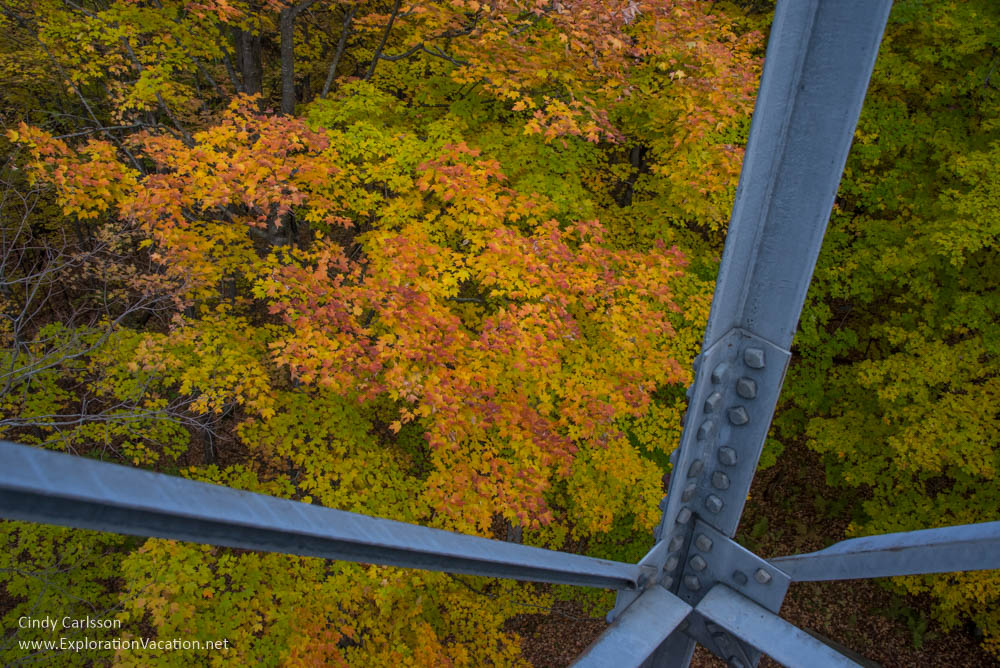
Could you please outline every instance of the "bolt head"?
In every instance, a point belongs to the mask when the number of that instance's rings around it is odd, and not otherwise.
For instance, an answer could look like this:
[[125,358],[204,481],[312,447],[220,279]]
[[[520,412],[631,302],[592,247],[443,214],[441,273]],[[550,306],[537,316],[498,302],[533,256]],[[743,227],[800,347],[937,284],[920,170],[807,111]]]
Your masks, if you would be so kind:
[[709,537],[704,534],[701,534],[696,538],[695,543],[697,549],[703,552],[708,552],[712,550],[713,545],[713,541]]
[[671,556],[666,562],[664,567],[666,571],[670,572],[674,571],[677,567],[679,563],[679,559],[675,556]]
[[693,575],[686,575],[683,580],[685,587],[691,591],[696,591],[700,590],[701,586],[700,580],[697,576]]
[[661,511],[661,512],[666,510],[667,505],[668,497],[665,496],[659,501],[658,506]]
[[680,550],[683,545],[683,537],[678,535],[674,535],[670,540],[668,544],[668,552],[674,552]]
[[736,384],[736,391],[738,395],[745,399],[754,399],[757,394],[757,384],[752,378],[743,377],[738,380]]
[[711,493],[705,500],[705,507],[710,511],[714,513],[720,512],[724,508],[724,503],[721,498]]
[[707,567],[707,563],[704,558],[699,555],[695,555],[690,559],[689,563],[692,569],[699,572],[704,571]]
[[741,406],[737,406],[729,409],[727,413],[730,422],[736,426],[743,425],[749,422],[749,416],[745,408]]
[[755,571],[754,575],[754,579],[760,584],[765,585],[770,583],[772,579],[771,574],[763,568],[760,568]]
[[704,406],[704,413],[711,413],[718,410],[723,401],[723,396],[720,392],[716,391],[706,398]]
[[711,379],[712,383],[717,384],[721,383],[724,379],[729,367],[728,362],[720,362],[713,370],[711,374]]
[[737,570],[733,572],[732,577],[733,581],[742,586],[747,584],[749,578],[741,571]]
[[696,459],[690,464],[688,471],[688,477],[691,478],[699,476],[702,472],[704,468],[704,464],[702,460]]
[[682,502],[686,502],[690,500],[694,495],[697,489],[697,486],[695,482],[689,482],[682,493],[681,498]]
[[716,424],[713,420],[707,419],[700,426],[697,433],[697,440],[709,440],[716,434]]
[[661,579],[661,584],[664,588],[669,589],[673,586],[674,582],[674,578],[671,576],[666,576]]
[[711,478],[713,487],[720,490],[727,490],[730,486],[730,479],[723,471],[715,471]]
[[763,349],[754,347],[752,348],[747,348],[744,352],[744,362],[749,368],[759,369],[765,367],[765,355]]
[[728,466],[735,466],[738,461],[738,456],[736,452],[732,447],[724,446],[718,450],[718,458],[721,464]]
[[687,523],[690,519],[692,514],[689,508],[683,507],[678,513],[676,519],[676,523],[682,525]]

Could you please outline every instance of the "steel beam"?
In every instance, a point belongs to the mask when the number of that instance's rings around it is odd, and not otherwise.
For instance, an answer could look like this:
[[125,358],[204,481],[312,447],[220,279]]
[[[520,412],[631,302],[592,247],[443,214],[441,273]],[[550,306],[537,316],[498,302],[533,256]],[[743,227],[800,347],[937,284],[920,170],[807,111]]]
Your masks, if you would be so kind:
[[[744,642],[755,647],[783,665],[795,668],[817,666],[851,668],[861,668],[858,664],[744,596],[723,585],[717,585],[696,606],[695,611],[713,622]],[[738,661],[730,661],[731,666]]]
[[254,550],[503,578],[616,589],[637,587],[640,566],[477,537],[307,504],[0,441],[0,517],[134,535],[173,539]]
[[620,616],[617,620],[594,641],[574,663],[575,668],[635,668],[643,664],[646,659],[668,636],[672,631],[683,623],[693,608],[689,605],[660,586],[652,586],[644,591]]
[[[670,559],[686,563],[695,517],[729,537],[734,535],[779,395],[792,342],[861,109],[891,5],[891,0],[779,0],[770,34],[762,79],[702,350],[696,363],[696,377],[688,395],[691,401],[657,537],[669,550],[658,544],[650,554],[649,564],[661,569]],[[620,592],[614,613],[626,607],[635,593]],[[671,577],[676,592],[677,573],[660,572],[664,582]],[[658,665],[674,667],[687,664],[670,659]]]
[[1000,569],[1000,521],[864,537],[842,541],[820,551],[772,559],[768,561],[789,575],[793,581],[816,581],[856,579],[978,570]]

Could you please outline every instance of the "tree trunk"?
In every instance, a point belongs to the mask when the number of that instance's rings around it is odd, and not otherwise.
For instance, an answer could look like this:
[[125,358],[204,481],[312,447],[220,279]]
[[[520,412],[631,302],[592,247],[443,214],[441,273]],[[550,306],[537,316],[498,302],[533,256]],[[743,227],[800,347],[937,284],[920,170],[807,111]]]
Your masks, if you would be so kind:
[[295,91],[294,68],[294,24],[297,14],[296,7],[283,10],[280,14],[279,28],[280,32],[280,67],[281,89],[281,113],[289,115],[293,114],[296,100]]
[[242,82],[242,92],[252,95],[257,94],[262,94],[262,60],[261,56],[262,44],[262,38],[260,34],[253,34],[233,27],[236,56],[236,64],[239,69]]

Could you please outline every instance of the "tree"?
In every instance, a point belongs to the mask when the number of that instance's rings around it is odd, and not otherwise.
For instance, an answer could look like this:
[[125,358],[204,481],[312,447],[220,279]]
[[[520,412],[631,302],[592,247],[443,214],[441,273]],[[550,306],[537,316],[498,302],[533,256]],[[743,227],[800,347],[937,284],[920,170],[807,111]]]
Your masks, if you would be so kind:
[[[677,360],[691,356],[707,310],[709,282],[685,271],[687,261],[662,223],[635,233],[622,197],[624,142],[647,141],[633,118],[654,96],[628,89],[628,78],[643,73],[672,104],[694,150],[710,153],[742,124],[753,74],[753,39],[712,32],[728,23],[691,2],[623,6],[606,26],[594,7],[523,9],[514,5],[350,8],[323,3],[256,7],[216,3],[82,9],[68,4],[12,11],[33,50],[44,46],[67,73],[83,67],[54,36],[73,29],[108,30],[94,49],[107,63],[138,60],[143,68],[67,76],[78,103],[93,110],[84,129],[22,125],[9,135],[29,156],[21,163],[63,226],[81,225],[116,249],[103,263],[123,295],[155,299],[158,311],[109,320],[77,363],[57,363],[60,410],[85,396],[107,419],[66,426],[9,422],[5,437],[21,439],[36,428],[36,442],[289,498],[463,531],[614,556],[648,549],[665,462],[676,435],[656,419],[680,414],[679,388],[691,375]],[[263,664],[517,663],[518,641],[502,624],[517,612],[550,604],[552,592],[518,584],[345,565],[148,540],[116,551],[117,578],[100,595],[119,602],[123,621],[149,624],[160,637],[231,638],[240,659]],[[266,113],[267,99],[229,95],[218,74],[232,55],[223,37],[261,34],[262,81],[272,81],[274,29],[291,25],[294,76],[282,78],[283,115]],[[367,80],[341,76],[326,98],[289,115],[287,81],[299,82],[349,60]],[[196,26],[223,40],[191,57],[174,33]],[[204,80],[207,72],[219,85],[193,105],[175,94]],[[125,112],[145,72],[151,85],[141,111]],[[15,555],[36,539],[32,526],[15,525]],[[247,88],[255,76],[253,49],[249,61],[231,81]],[[696,178],[730,187],[736,174],[728,168]],[[189,59],[171,70],[152,56],[159,49]],[[337,39],[337,54],[316,44],[318,26]],[[17,594],[24,605],[40,600],[40,589],[23,586]],[[699,187],[689,171],[679,195],[688,198]],[[140,426],[121,411],[147,410]],[[101,97],[99,84],[122,92],[118,98]],[[657,141],[667,142],[668,122],[656,129]],[[185,662],[182,654],[165,654],[157,660]],[[120,17],[142,10],[135,26]],[[659,35],[674,20],[676,37]]]
[[[823,454],[831,483],[864,489],[864,518],[850,527],[855,536],[1000,519],[998,391],[998,234],[1000,230],[1000,196],[995,173],[1000,151],[996,73],[1000,16],[993,2],[896,3],[860,122],[797,340],[800,358],[789,373],[787,404],[779,423],[787,437],[805,436],[810,447]],[[950,626],[969,615],[983,629],[989,649],[1000,652],[1000,617],[996,613],[1000,579],[995,572],[979,572],[899,579],[908,591],[933,593],[941,620]]]

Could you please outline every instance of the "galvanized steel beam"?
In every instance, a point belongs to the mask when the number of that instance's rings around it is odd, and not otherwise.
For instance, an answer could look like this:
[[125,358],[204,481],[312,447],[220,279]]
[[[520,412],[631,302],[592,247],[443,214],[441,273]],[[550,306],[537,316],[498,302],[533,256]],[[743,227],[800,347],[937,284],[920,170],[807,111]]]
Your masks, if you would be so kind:
[[[695,611],[726,630],[734,636],[758,649],[783,665],[794,668],[805,667],[824,667],[861,668],[858,664],[744,596],[723,585],[717,585],[696,606]],[[741,665],[735,657],[725,657],[733,665]]]
[[789,575],[793,581],[815,581],[857,579],[948,572],[1000,569],[1000,521],[864,537],[842,541],[820,551],[772,559],[768,561]]
[[[677,572],[661,570],[673,558],[679,564],[687,562],[694,519],[700,519],[728,537],[734,535],[779,395],[794,336],[889,13],[891,0],[787,0],[778,3],[769,39],[763,75],[701,355],[696,362],[696,379],[688,394],[691,401],[657,535],[658,543],[644,561],[662,571],[660,580],[678,586]],[[635,592],[620,592],[611,617],[627,607]],[[661,660],[659,666],[684,666],[686,658]]]
[[639,566],[471,536],[307,504],[0,441],[0,517],[34,522],[272,552],[457,573],[604,588],[635,588],[641,572]]
[[577,668],[634,668],[640,666],[646,659],[668,636],[672,631],[683,623],[693,608],[689,605],[660,586],[652,586],[644,591],[615,622],[596,639],[581,655],[573,665]]

